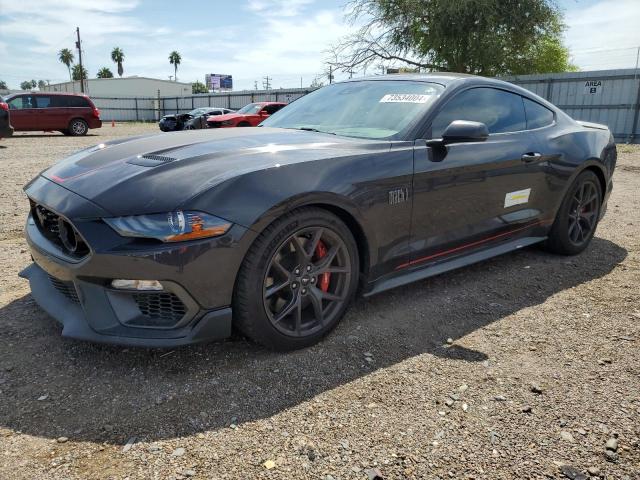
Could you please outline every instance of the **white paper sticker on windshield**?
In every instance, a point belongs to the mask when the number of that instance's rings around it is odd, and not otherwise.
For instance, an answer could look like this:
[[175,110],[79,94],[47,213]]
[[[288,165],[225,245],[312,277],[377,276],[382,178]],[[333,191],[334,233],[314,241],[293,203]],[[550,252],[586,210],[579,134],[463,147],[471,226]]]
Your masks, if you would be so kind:
[[388,94],[383,96],[379,102],[382,103],[412,103],[423,104],[429,102],[430,95],[418,94]]

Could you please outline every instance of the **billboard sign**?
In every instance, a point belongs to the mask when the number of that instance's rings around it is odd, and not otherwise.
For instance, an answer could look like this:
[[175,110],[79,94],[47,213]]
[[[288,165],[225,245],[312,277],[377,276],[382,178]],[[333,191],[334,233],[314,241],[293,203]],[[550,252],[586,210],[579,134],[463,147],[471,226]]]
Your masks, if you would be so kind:
[[205,74],[205,83],[209,90],[232,90],[233,86],[232,77],[231,75],[221,74]]

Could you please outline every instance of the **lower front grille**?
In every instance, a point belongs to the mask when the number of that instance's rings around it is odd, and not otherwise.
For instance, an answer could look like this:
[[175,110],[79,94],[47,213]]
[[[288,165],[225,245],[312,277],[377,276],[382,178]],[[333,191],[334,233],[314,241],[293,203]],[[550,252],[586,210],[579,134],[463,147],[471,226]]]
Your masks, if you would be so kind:
[[127,322],[129,325],[150,326],[169,327],[175,325],[185,316],[187,309],[185,305],[177,295],[168,292],[148,293],[134,293],[133,298],[142,315],[131,321]]
[[67,298],[74,303],[78,304],[80,303],[75,286],[73,282],[66,282],[49,275],[49,278],[53,286],[58,292],[62,294]]

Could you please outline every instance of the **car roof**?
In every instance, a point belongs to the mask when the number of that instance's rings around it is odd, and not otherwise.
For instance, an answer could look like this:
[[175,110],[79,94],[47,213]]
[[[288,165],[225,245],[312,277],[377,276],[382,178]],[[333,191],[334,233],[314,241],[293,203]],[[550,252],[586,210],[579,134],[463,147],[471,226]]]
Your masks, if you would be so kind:
[[78,97],[89,98],[89,96],[85,94],[79,93],[55,92],[27,91],[22,92],[16,92],[11,94],[7,96],[7,98],[12,97],[19,95],[27,95],[25,94],[34,95],[60,96],[74,96]]
[[389,81],[393,80],[408,81],[417,81],[435,83],[441,84],[446,87],[452,84],[465,83],[484,83],[488,84],[513,87],[513,84],[493,78],[486,77],[462,73],[448,72],[431,72],[427,73],[418,73],[396,74],[377,75],[348,79],[339,83],[365,81]]
[[430,72],[428,73],[398,74],[390,74],[362,77],[345,80],[339,83],[363,81],[390,81],[394,80],[407,81],[417,81],[442,84],[445,88],[455,85],[490,86],[508,90],[526,97],[535,98],[539,103],[543,103],[547,106],[557,111],[557,107],[530,91],[512,83],[494,78],[461,73],[447,72]]

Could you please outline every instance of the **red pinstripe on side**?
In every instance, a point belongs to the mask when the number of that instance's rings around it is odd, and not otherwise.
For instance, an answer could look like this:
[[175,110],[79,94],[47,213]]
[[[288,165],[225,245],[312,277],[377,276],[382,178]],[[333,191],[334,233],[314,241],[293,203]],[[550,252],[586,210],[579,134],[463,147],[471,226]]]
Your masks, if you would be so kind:
[[475,246],[500,238],[506,236],[511,235],[530,228],[541,225],[549,224],[553,222],[553,220],[540,220],[530,224],[489,237],[443,251],[427,256],[412,260],[408,262],[398,265],[394,270],[398,270],[439,257]]

